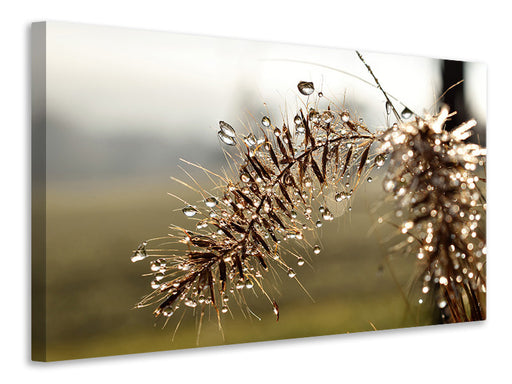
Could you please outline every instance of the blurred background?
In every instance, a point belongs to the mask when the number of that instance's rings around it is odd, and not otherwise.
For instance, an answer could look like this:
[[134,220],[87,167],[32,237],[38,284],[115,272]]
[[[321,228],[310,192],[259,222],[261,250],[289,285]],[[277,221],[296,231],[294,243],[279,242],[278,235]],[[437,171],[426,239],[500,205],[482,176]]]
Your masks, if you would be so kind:
[[[150,278],[141,276],[149,270],[148,262],[130,263],[131,252],[144,239],[167,234],[168,224],[187,225],[179,201],[167,195],[167,191],[193,201],[196,197],[169,177],[185,178],[179,158],[199,163],[217,172],[227,166],[217,137],[218,121],[225,120],[239,130],[253,118],[269,115],[274,122],[293,115],[304,100],[295,87],[300,80],[313,81],[317,91],[322,91],[326,100],[348,105],[374,130],[387,125],[383,94],[361,80],[373,81],[354,51],[348,50],[279,44],[63,23],[47,23],[47,141],[46,270],[47,360],[56,360],[332,334],[430,324],[436,320],[406,299],[408,284],[415,268],[413,257],[386,258],[390,230],[371,231],[376,219],[372,208],[382,200],[379,173],[354,196],[353,210],[321,228],[323,252],[297,271],[299,279],[314,299],[314,303],[295,281],[284,277],[278,284],[281,319],[277,323],[266,299],[250,297],[251,308],[261,319],[244,317],[240,311],[224,322],[224,339],[214,318],[203,323],[199,344],[195,343],[199,325],[195,319],[186,315],[174,336],[178,318],[170,320],[166,327],[155,321],[150,309],[131,309],[150,289]],[[385,90],[417,113],[433,112],[441,93],[464,76],[464,87],[455,87],[461,112],[479,121],[477,141],[485,143],[486,65],[468,62],[454,69],[446,62],[434,59],[362,52]],[[207,188],[212,183],[190,167],[186,168]]]

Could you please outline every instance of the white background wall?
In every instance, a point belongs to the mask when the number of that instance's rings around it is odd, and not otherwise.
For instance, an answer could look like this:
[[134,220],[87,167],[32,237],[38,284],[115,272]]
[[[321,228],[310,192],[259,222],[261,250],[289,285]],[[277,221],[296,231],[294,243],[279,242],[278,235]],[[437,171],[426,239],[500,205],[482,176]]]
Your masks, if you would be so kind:
[[[30,1],[4,2],[1,13],[0,118],[2,141],[0,156],[2,184],[0,233],[3,252],[0,280],[2,293],[0,362],[2,382],[84,383],[113,381],[132,382],[298,382],[426,382],[456,380],[463,382],[502,382],[510,377],[511,308],[510,287],[512,265],[510,251],[510,186],[508,165],[510,161],[510,100],[511,86],[509,38],[512,32],[506,5],[467,1],[454,4],[444,1],[357,1],[349,3],[320,1],[293,1],[282,2],[262,0],[255,2],[229,1],[89,1]],[[147,354],[45,364],[30,362],[30,283],[29,279],[30,177],[29,126],[30,120],[28,34],[30,22],[42,20],[67,21],[177,32],[358,49],[487,62],[489,83],[488,113],[489,173],[489,209],[488,320],[481,324],[446,326],[316,338],[195,350]]]

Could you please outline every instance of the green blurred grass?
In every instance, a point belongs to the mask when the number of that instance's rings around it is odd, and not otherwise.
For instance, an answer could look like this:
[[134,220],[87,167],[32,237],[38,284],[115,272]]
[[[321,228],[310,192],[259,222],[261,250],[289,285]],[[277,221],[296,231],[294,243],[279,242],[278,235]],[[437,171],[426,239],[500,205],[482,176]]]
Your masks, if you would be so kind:
[[369,212],[377,198],[380,185],[365,185],[353,204],[353,210],[321,229],[323,252],[311,257],[311,264],[295,268],[302,283],[315,301],[311,300],[295,281],[284,276],[276,285],[279,292],[280,319],[277,323],[267,300],[249,296],[250,307],[261,319],[246,319],[239,309],[232,305],[233,318],[227,316],[223,324],[224,340],[212,312],[210,321],[204,321],[197,345],[197,320],[190,316],[185,316],[172,343],[171,340],[179,316],[171,320],[163,330],[161,321],[155,324],[150,308],[133,310],[134,304],[149,291],[149,279],[140,275],[149,271],[146,261],[134,264],[130,262],[131,251],[144,239],[166,234],[166,228],[171,223],[187,225],[180,212],[173,212],[182,205],[165,193],[169,191],[191,199],[188,192],[172,183],[151,186],[143,180],[130,181],[112,181],[108,183],[49,185],[47,196],[47,360],[59,360],[217,345],[373,330],[372,324],[378,329],[385,329],[430,324],[431,320],[428,315],[417,313],[415,308],[408,312],[401,287],[405,288],[414,269],[414,259],[400,258],[391,261],[398,286],[387,268],[380,272],[385,251],[380,239],[368,232],[374,221]]

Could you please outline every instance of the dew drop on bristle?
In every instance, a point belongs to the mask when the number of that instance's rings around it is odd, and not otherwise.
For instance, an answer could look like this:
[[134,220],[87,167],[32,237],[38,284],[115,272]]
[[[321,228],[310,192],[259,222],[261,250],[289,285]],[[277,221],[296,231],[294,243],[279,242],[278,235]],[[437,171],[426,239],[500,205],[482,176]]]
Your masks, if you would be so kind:
[[323,216],[322,216],[324,220],[328,221],[332,221],[334,218],[334,217],[330,211],[326,208],[324,212],[323,211]]
[[243,140],[249,147],[253,147],[257,144],[257,140],[253,134],[251,133],[249,134],[243,138]]
[[300,124],[297,126],[296,127],[296,132],[300,134],[304,134],[305,133],[305,129],[304,125]]
[[146,255],[144,253],[140,252],[136,252],[131,258],[131,261],[135,263],[135,262],[140,261],[146,258]]
[[192,217],[198,213],[198,211],[193,207],[189,205],[189,206],[186,207],[182,209],[182,212],[188,217]]
[[262,125],[266,127],[269,127],[271,125],[271,121],[269,117],[265,116],[264,116],[261,121]]
[[320,114],[314,110],[311,110],[309,114],[309,120],[314,123],[318,123],[320,120]]
[[226,313],[228,312],[228,308],[225,304],[224,306],[222,306],[221,311],[222,313]]
[[228,135],[221,130],[221,131],[218,132],[218,136],[221,141],[225,144],[228,145],[233,146],[235,145],[235,141],[234,138]]
[[297,275],[296,274],[294,270],[290,268],[287,273],[289,278],[293,278]]
[[305,260],[301,257],[297,259],[297,262],[298,266],[303,266],[305,262]]
[[235,136],[235,131],[232,126],[227,123],[223,121],[220,121],[219,123],[220,131],[224,133],[224,135],[234,138]]
[[206,206],[211,208],[215,207],[218,203],[217,199],[214,197],[209,197],[205,199],[205,204]]
[[332,112],[330,111],[326,111],[324,112],[323,112],[321,117],[323,122],[327,124],[328,123],[329,123],[333,120],[334,116]]
[[385,108],[386,106],[386,111],[387,115],[390,115],[392,110],[392,104],[388,101],[386,101]]
[[344,112],[341,114],[341,118],[343,122],[348,122],[350,120],[350,116],[348,112]]
[[375,157],[374,162],[377,167],[382,167],[384,165],[385,161],[385,156],[383,154],[379,154]]
[[405,107],[401,113],[401,117],[405,119],[409,119],[412,115],[413,113],[409,108]]
[[317,245],[315,245],[313,249],[314,254],[318,255],[321,251],[320,247]]
[[367,180],[368,183],[371,183],[373,181],[372,177],[368,177]]
[[314,91],[314,85],[312,82],[300,81],[297,86],[300,93],[307,96],[312,94]]
[[298,125],[302,123],[302,118],[297,114],[294,118],[294,122],[297,126]]
[[322,227],[323,223],[321,222],[323,221],[317,220],[315,225],[317,225],[315,226],[319,228]]

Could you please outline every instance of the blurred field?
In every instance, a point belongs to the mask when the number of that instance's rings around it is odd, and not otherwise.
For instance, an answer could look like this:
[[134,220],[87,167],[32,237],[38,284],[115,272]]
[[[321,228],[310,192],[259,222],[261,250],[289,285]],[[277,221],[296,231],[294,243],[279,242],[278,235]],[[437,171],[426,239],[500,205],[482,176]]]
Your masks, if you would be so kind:
[[236,306],[231,306],[233,316],[226,316],[223,323],[224,341],[213,312],[209,321],[204,321],[197,345],[197,321],[190,315],[185,316],[172,342],[173,334],[181,314],[171,319],[163,330],[161,321],[155,323],[150,309],[131,309],[141,296],[149,292],[149,278],[140,276],[149,270],[145,261],[134,264],[130,262],[131,250],[144,239],[165,234],[168,223],[186,224],[182,212],[172,212],[182,204],[165,194],[169,191],[188,197],[187,192],[172,182],[156,186],[143,180],[110,182],[51,184],[48,189],[47,224],[47,360],[69,359],[246,342],[365,331],[380,329],[429,324],[430,317],[416,314],[417,306],[407,313],[400,286],[405,290],[413,270],[413,258],[392,259],[391,264],[399,284],[395,283],[383,261],[385,249],[380,238],[368,231],[374,220],[370,216],[370,208],[380,187],[377,182],[363,186],[353,204],[353,210],[321,229],[323,252],[311,257],[312,264],[295,268],[301,281],[315,301],[311,300],[295,281],[283,275],[277,287],[282,294],[278,298],[281,317],[277,323],[267,300],[247,294],[251,309],[262,319],[246,318]]

